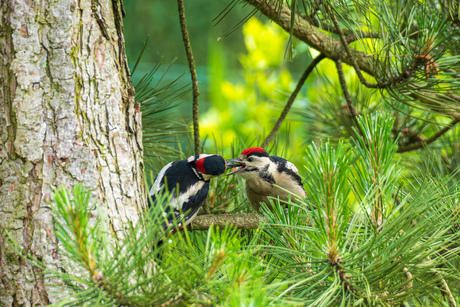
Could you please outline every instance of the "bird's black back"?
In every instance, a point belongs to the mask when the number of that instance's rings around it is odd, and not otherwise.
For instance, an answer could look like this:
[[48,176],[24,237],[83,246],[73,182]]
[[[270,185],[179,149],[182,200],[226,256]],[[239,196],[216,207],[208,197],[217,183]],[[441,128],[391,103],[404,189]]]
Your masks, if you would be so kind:
[[[199,179],[197,175],[193,170],[190,164],[187,160],[182,160],[178,161],[174,161],[170,167],[166,171],[163,177],[160,182],[160,188],[167,182],[167,190],[171,192],[179,185],[179,193],[181,194],[185,192],[188,188],[190,186]],[[176,189],[174,193],[177,193]]]
[[301,177],[295,172],[289,168],[287,166],[287,162],[290,162],[285,159],[277,156],[269,156],[270,160],[274,162],[278,165],[277,170],[279,173],[284,172],[292,176],[298,182],[299,186],[301,186],[303,189],[303,185]]

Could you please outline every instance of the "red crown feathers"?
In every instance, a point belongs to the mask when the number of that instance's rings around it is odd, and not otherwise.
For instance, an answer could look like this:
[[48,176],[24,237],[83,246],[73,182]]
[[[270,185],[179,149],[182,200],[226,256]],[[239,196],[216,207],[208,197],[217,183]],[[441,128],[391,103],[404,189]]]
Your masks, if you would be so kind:
[[255,153],[267,154],[265,150],[263,148],[259,147],[250,147],[246,149],[240,154],[248,156]]

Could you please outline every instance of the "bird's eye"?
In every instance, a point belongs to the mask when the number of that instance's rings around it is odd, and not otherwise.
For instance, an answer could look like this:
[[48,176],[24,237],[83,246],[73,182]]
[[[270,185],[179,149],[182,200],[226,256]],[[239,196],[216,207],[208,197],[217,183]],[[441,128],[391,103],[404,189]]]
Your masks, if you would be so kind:
[[255,158],[252,157],[248,158],[248,162],[252,162],[254,159]]

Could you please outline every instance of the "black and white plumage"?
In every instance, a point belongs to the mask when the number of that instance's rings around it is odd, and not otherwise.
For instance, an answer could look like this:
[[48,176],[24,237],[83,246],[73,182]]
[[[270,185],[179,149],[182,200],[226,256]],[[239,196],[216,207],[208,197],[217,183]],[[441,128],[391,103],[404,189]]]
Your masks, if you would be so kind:
[[301,178],[298,174],[298,171],[294,164],[278,156],[270,156],[262,147],[251,147],[244,150],[240,155],[238,159],[233,159],[227,160],[229,167],[241,166],[237,169],[227,174],[228,175],[237,174],[241,176],[245,179],[246,194],[251,205],[255,211],[260,212],[260,202],[264,203],[271,208],[268,197],[278,198],[283,201],[287,201],[290,197],[292,199],[296,196],[304,199],[306,195]]
[[221,156],[217,155],[200,154],[196,156],[192,156],[185,160],[171,162],[162,168],[155,180],[149,192],[149,207],[155,205],[155,201],[159,193],[164,193],[165,187],[170,193],[171,199],[168,204],[164,204],[165,212],[168,222],[163,225],[165,229],[173,224],[174,219],[180,228],[184,227],[190,223],[197,214],[199,210],[205,203],[208,195],[210,179],[223,174],[227,170],[226,162]]

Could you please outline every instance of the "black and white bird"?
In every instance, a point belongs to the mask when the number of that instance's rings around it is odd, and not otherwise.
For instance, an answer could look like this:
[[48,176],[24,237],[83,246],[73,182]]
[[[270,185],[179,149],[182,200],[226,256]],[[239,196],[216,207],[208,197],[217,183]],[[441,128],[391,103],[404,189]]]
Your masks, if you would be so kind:
[[[192,156],[185,160],[171,162],[162,168],[155,180],[149,192],[149,207],[155,205],[155,201],[158,195],[165,192],[165,188],[169,191],[171,198],[168,204],[163,204],[165,209],[165,215],[168,222],[162,225],[165,229],[173,225],[174,219],[180,229],[186,226],[195,218],[199,210],[205,203],[208,195],[209,187],[209,180],[214,177],[221,175],[227,170],[227,164],[225,159],[218,155],[200,154],[201,155]],[[176,231],[173,228],[172,232]]]
[[298,174],[298,170],[294,164],[278,156],[270,156],[262,147],[251,147],[244,150],[240,155],[238,159],[231,159],[227,160],[229,168],[239,166],[237,169],[227,174],[228,175],[238,174],[244,178],[247,197],[251,205],[255,211],[260,212],[260,203],[264,203],[271,209],[269,197],[279,198],[282,201],[286,201],[290,198],[294,200],[295,196],[305,199],[306,195],[301,178]]

